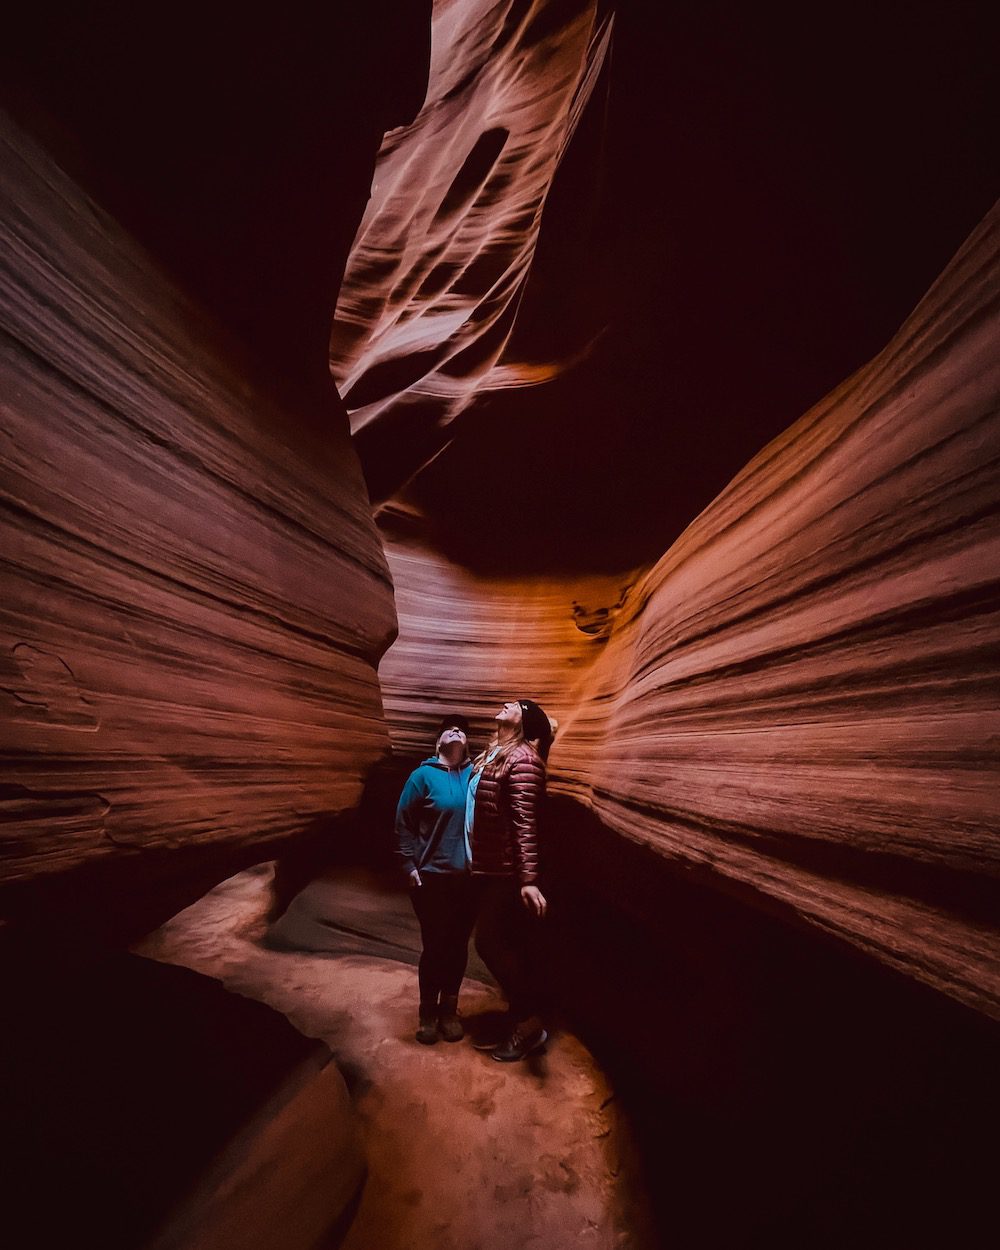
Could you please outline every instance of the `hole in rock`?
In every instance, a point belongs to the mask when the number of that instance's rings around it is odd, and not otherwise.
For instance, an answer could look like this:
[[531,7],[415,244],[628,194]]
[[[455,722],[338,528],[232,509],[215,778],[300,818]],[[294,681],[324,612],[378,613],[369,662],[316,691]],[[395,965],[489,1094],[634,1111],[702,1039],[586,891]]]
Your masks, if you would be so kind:
[[509,131],[500,126],[483,132],[478,138],[453,179],[436,215],[435,221],[454,217],[473,200],[485,183],[496,163],[509,137]]

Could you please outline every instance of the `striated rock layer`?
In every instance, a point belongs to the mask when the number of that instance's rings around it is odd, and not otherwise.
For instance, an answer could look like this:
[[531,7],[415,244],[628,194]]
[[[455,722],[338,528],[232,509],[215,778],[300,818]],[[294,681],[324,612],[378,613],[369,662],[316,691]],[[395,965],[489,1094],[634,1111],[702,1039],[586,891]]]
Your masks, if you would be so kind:
[[1000,212],[993,212],[975,233],[885,350],[758,455],[619,603],[615,590],[595,585],[479,584],[414,546],[389,548],[400,608],[400,640],[382,666],[386,705],[399,743],[409,750],[426,731],[432,712],[452,703],[481,714],[509,692],[535,695],[563,722],[550,762],[552,789],[585,804],[620,835],[646,843],[680,868],[820,929],[990,1015],[1000,1016],[998,711],[1000,525],[997,521],[1000,367]]
[[472,746],[478,749],[492,730],[492,719],[502,702],[515,697],[532,697],[561,716],[572,706],[574,686],[599,654],[605,627],[596,635],[582,632],[574,615],[574,598],[584,605],[612,603],[621,595],[626,579],[597,577],[572,581],[486,577],[458,567],[396,524],[393,510],[387,509],[381,516],[387,557],[395,585],[400,636],[384,657],[379,670],[386,716],[390,725],[394,750],[407,755],[423,753],[435,739],[438,718],[445,711],[463,710],[475,724]]
[[[387,744],[375,667],[395,628],[390,580],[347,429],[249,383],[250,365],[158,274],[148,259],[28,140],[10,126],[4,131],[2,167],[3,377],[0,640],[0,726],[2,854],[8,911],[35,889],[82,868],[115,871],[113,894],[76,890],[74,903],[96,923],[114,925],[117,912],[145,907],[147,927],[163,914],[153,900],[159,875],[186,873],[170,911],[245,860],[247,846],[282,839],[357,802],[366,770]],[[191,864],[208,853],[217,856],[209,881],[200,880]],[[162,850],[186,851],[186,870],[168,869]]]

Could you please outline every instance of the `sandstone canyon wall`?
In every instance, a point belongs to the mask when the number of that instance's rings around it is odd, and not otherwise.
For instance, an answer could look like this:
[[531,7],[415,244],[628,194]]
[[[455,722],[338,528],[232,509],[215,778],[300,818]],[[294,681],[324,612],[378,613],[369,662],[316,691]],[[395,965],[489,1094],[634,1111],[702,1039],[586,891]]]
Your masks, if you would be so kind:
[[348,431],[312,406],[253,381],[253,362],[158,273],[152,261],[23,134],[8,124],[3,131],[2,262],[6,294],[3,313],[2,538],[4,592],[0,607],[5,914],[64,914],[111,931],[154,925],[225,875],[321,818],[356,803],[366,771],[387,745],[375,668],[395,629],[391,584]]
[[420,540],[412,522],[400,525],[392,507],[384,511],[380,521],[395,589],[401,634],[379,665],[385,709],[395,751],[405,755],[425,753],[435,736],[438,719],[445,711],[463,709],[478,725],[473,747],[482,746],[492,718],[504,700],[530,696],[561,717],[573,706],[574,690],[601,651],[607,627],[594,636],[578,629],[572,606],[574,598],[599,605],[619,598],[626,578],[595,577],[571,580],[485,576],[459,567]]
[[563,724],[550,759],[551,790],[584,804],[621,836],[647,844],[681,871],[829,934],[989,1015],[999,1016],[997,708],[999,536],[996,509],[1000,376],[1000,213],[984,221],[885,350],[761,452],[623,598],[613,579],[490,582],[455,569],[412,539],[389,539],[401,635],[380,669],[395,742],[406,751],[426,739],[433,714],[455,704],[486,720],[503,697],[526,694],[540,698]]
[[413,123],[389,134],[379,154],[371,195],[342,282],[331,344],[331,367],[348,409],[374,495],[384,499],[448,441],[451,425],[477,397],[491,390],[529,385],[551,374],[549,367],[515,363],[504,356],[532,263],[547,193],[609,52],[612,16],[593,0],[554,4],[546,0],[438,0],[433,11],[429,87],[423,107]]
[[996,490],[1000,440],[1000,212],[991,213],[884,352],[759,454],[634,589],[600,661],[586,677],[553,758],[556,788],[574,794],[624,835],[645,840],[677,863],[770,901],[985,1012],[1000,1015],[1000,946],[997,929],[1000,788],[996,757],[1000,546]]

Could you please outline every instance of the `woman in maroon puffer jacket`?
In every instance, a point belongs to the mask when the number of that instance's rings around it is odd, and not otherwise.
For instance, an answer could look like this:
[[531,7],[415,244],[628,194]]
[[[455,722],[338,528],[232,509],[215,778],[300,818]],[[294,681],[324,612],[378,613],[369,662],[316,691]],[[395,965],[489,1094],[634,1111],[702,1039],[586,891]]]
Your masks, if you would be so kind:
[[497,980],[508,1002],[509,1029],[506,1037],[492,1050],[494,1060],[517,1061],[543,1045],[548,1037],[541,1021],[534,970],[537,961],[535,924],[545,915],[547,903],[538,885],[538,850],[537,817],[545,786],[545,760],[553,737],[551,722],[540,707],[529,699],[505,703],[496,717],[497,736],[475,762],[470,783],[467,823],[471,842],[471,868],[479,893],[475,942],[478,953]]

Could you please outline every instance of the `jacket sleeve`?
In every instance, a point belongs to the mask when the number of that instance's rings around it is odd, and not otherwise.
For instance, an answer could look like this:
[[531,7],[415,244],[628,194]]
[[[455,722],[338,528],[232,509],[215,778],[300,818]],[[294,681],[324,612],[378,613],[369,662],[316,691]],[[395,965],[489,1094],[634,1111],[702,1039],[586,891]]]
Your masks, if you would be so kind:
[[538,813],[545,786],[545,765],[533,751],[516,759],[509,775],[509,796],[514,849],[518,877],[521,885],[535,884],[538,878],[538,849],[537,826]]
[[395,819],[396,851],[403,873],[407,875],[416,868],[417,842],[420,825],[420,815],[423,803],[424,791],[417,771],[414,771],[407,780],[398,802]]

